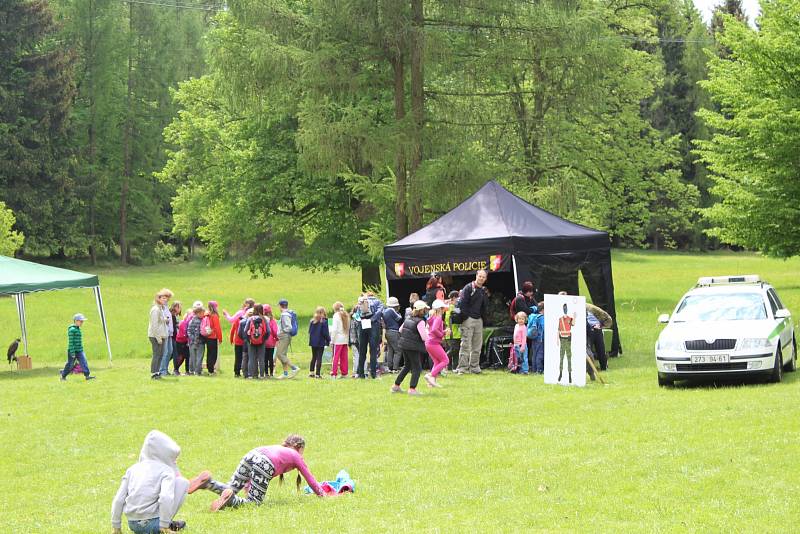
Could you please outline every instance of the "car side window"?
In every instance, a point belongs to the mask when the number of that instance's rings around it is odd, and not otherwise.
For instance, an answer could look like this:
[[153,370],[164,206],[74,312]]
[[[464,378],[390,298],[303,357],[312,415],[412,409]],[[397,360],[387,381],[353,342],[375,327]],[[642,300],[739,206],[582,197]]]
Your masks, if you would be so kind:
[[772,310],[773,315],[773,317],[779,308],[779,307],[774,296],[774,292],[772,290],[768,290],[767,294],[770,305]]
[[773,288],[768,289],[768,294],[772,296],[774,299],[778,307],[778,309],[781,309],[785,307],[783,305],[777,294]]

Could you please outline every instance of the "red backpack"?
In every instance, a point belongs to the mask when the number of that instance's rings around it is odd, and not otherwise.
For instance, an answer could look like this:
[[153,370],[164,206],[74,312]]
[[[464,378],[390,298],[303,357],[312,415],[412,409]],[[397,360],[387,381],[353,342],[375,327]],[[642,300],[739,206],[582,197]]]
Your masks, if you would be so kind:
[[250,322],[248,330],[248,336],[250,344],[255,345],[259,345],[263,344],[267,336],[265,335],[264,320],[260,317],[254,317]]

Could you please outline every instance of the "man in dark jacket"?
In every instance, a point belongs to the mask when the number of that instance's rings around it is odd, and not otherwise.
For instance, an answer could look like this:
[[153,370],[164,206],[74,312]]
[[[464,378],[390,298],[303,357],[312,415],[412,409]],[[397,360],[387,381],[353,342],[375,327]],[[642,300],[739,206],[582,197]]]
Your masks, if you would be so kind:
[[483,339],[483,324],[487,315],[488,301],[484,287],[488,274],[486,270],[479,270],[476,274],[476,279],[468,284],[462,289],[460,298],[461,302],[461,312],[464,318],[461,327],[461,343],[458,367],[454,373],[458,374],[465,374],[469,372],[480,374],[480,357]]

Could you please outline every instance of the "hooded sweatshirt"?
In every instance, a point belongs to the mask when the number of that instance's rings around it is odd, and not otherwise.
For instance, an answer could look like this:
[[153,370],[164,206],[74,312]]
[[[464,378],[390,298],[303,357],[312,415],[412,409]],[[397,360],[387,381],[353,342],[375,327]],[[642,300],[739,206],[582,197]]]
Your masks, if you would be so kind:
[[128,469],[122,479],[121,484],[112,504],[112,528],[121,528],[121,516],[124,511],[128,520],[144,520],[159,517],[160,528],[168,528],[174,511],[173,503],[175,496],[174,483],[179,474],[176,461],[181,449],[168,435],[154,429],[145,438],[138,462]]

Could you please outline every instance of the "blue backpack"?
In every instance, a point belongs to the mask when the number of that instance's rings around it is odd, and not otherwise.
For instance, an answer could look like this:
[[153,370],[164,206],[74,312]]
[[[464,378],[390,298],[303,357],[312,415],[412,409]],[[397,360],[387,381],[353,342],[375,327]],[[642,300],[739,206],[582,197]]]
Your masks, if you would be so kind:
[[527,337],[530,339],[539,339],[543,333],[539,332],[538,324],[538,320],[542,315],[537,313],[532,313],[528,319],[527,330]]
[[292,337],[296,336],[298,332],[298,324],[297,317],[296,313],[292,310],[288,310],[289,315],[290,313],[291,321],[291,328],[288,334]]

